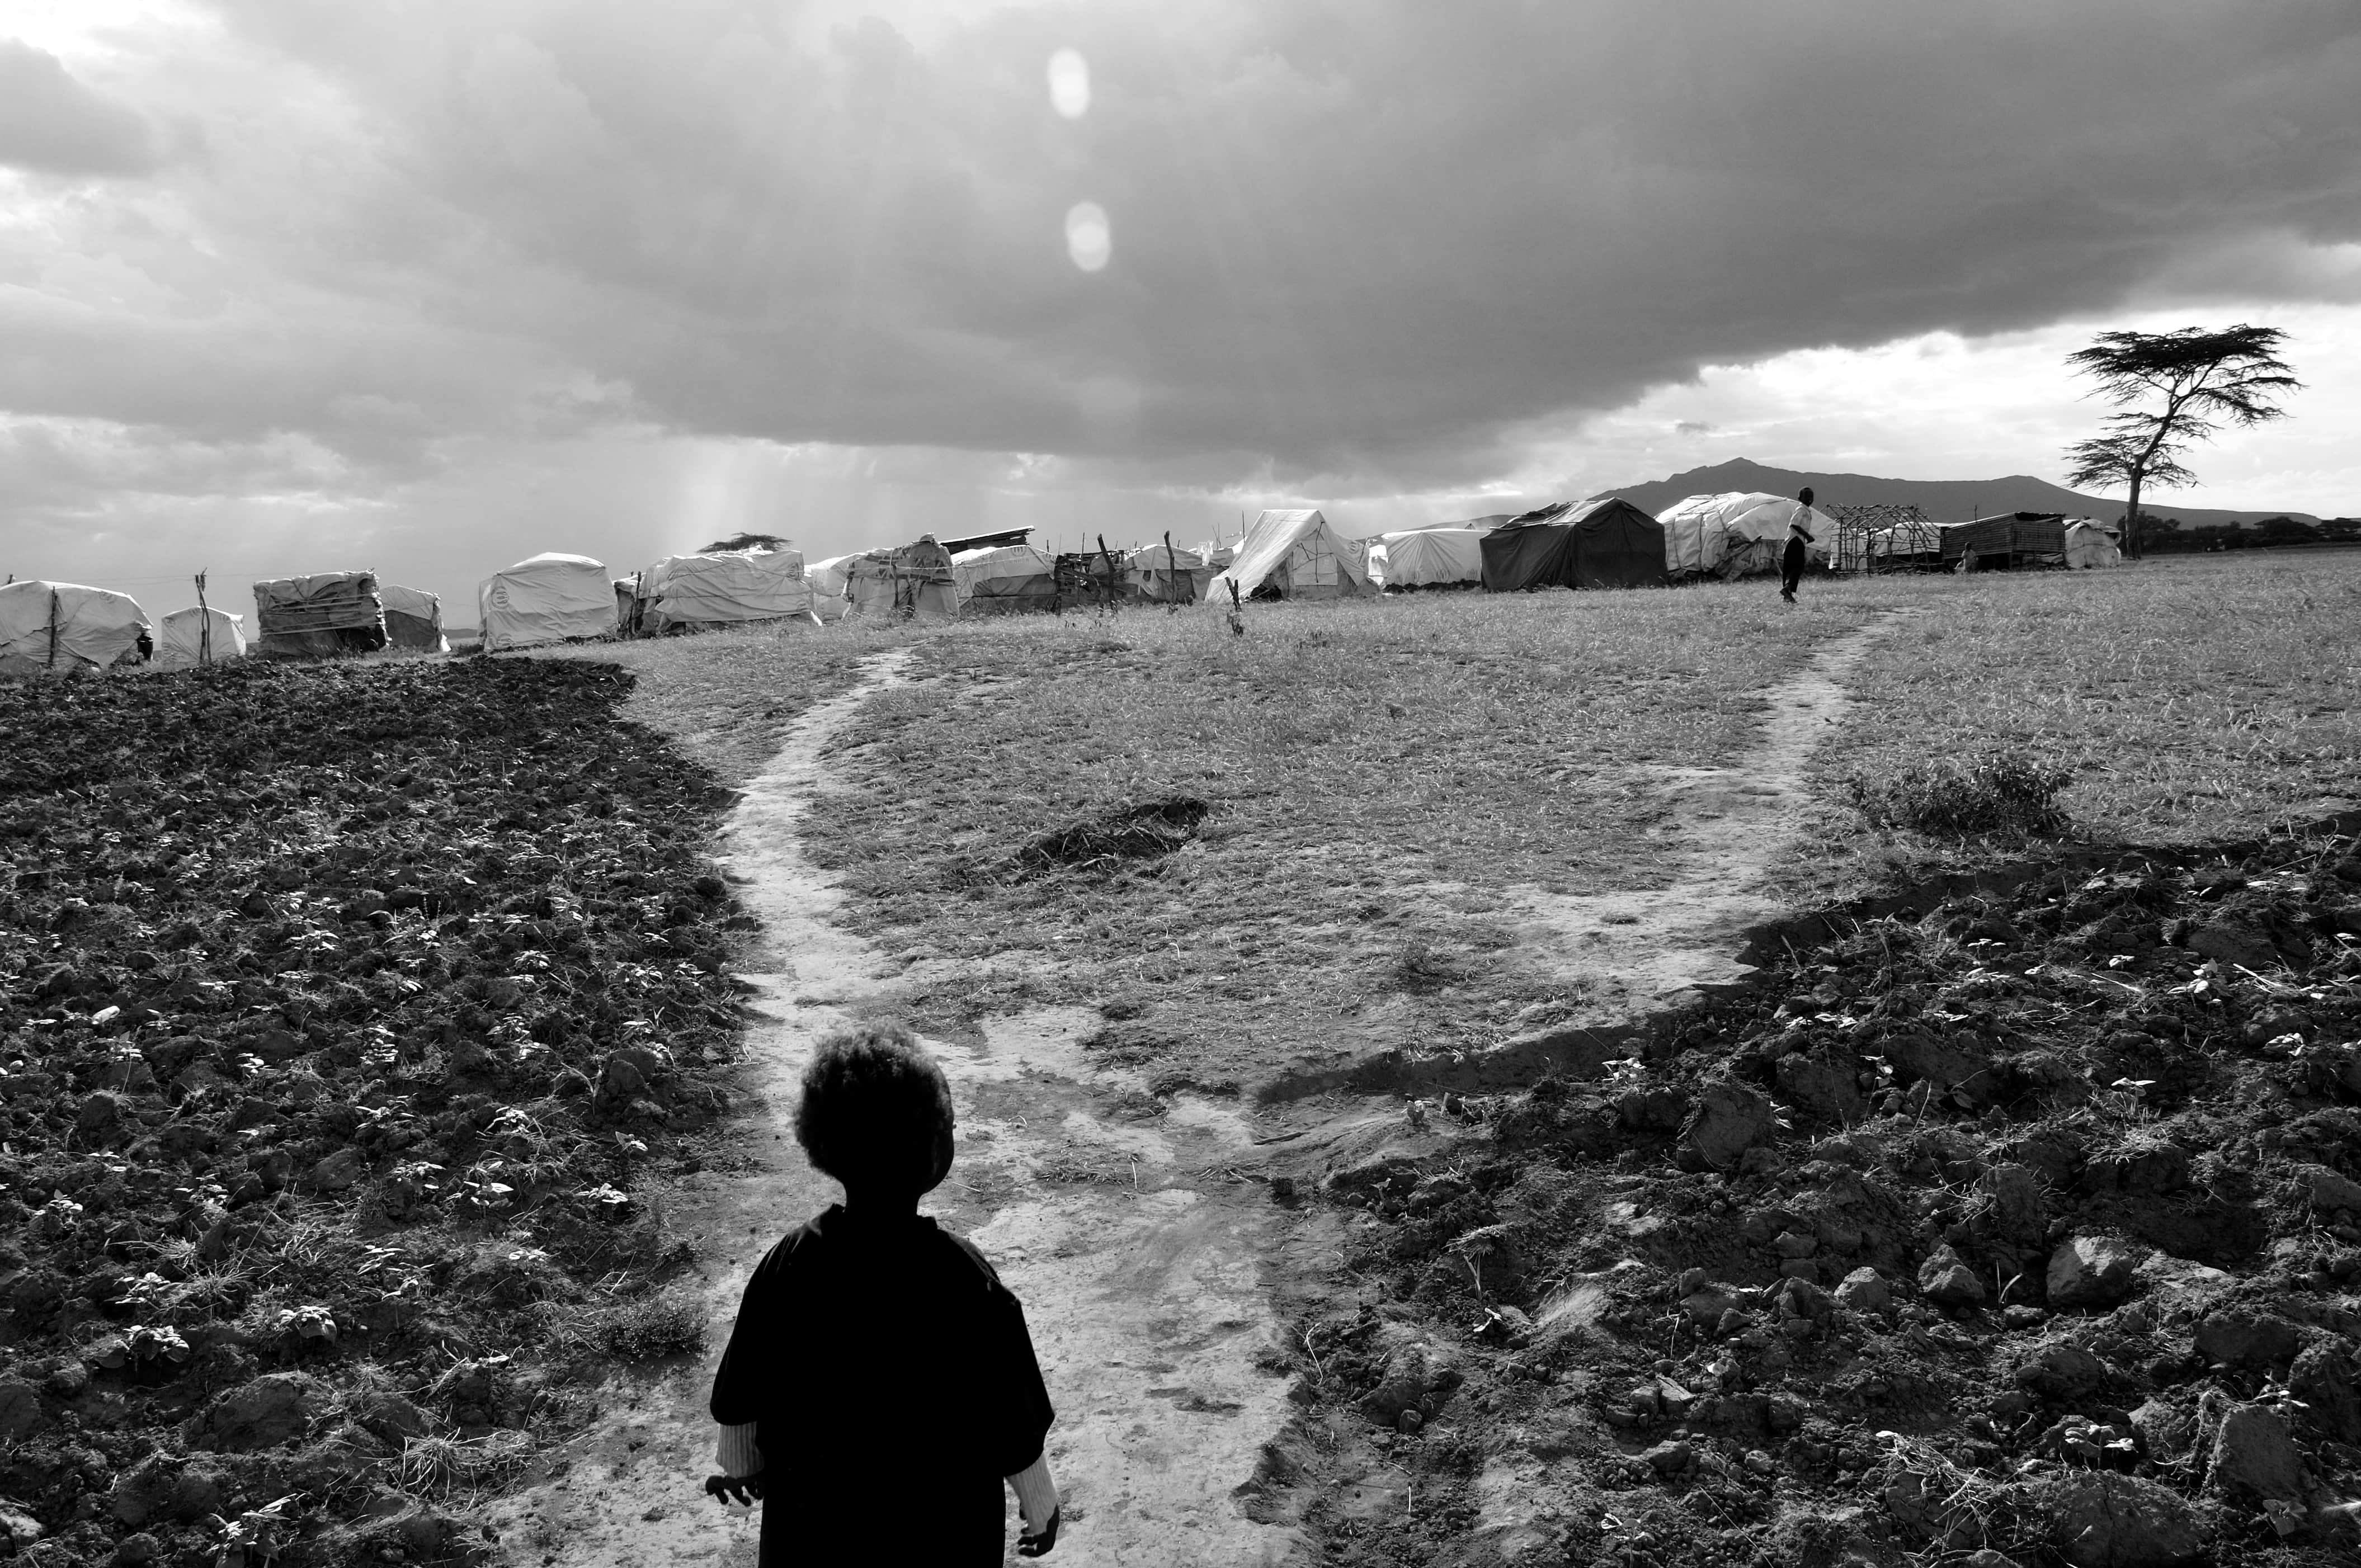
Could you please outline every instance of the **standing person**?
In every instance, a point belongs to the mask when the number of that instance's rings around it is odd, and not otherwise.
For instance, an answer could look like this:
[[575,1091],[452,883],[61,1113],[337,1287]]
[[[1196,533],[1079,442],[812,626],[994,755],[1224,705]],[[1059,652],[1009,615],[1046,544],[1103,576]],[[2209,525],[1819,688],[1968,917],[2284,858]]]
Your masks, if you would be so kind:
[[1806,525],[1814,493],[1810,486],[1800,489],[1795,513],[1791,521],[1782,556],[1782,598],[1793,604],[1806,562],[1806,546],[1815,541]]
[[765,1499],[759,1568],[859,1563],[915,1568],[994,1568],[1004,1560],[1005,1483],[1015,1490],[1024,1521],[1016,1549],[1025,1557],[1045,1556],[1055,1544],[1060,1512],[1043,1443],[1053,1415],[1019,1304],[976,1248],[917,1212],[917,1200],[945,1178],[953,1159],[953,1108],[947,1080],[913,1035],[895,1025],[843,1027],[821,1041],[804,1076],[794,1130],[814,1166],[842,1183],[846,1198],[791,1232],[763,1258],[749,1282],[711,1392],[723,1474],[707,1483],[716,1496]]

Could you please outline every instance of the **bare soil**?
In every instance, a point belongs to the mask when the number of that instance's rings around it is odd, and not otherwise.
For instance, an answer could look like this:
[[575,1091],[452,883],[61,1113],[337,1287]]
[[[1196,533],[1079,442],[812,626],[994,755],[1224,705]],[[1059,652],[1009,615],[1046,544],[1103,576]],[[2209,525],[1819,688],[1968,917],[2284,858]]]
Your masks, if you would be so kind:
[[473,1562],[489,1547],[464,1508],[586,1418],[585,1361],[678,1353],[702,1327],[666,1308],[661,1287],[686,1261],[643,1190],[651,1174],[698,1167],[725,1094],[714,1076],[737,1046],[734,905],[703,854],[724,792],[650,731],[616,718],[629,678],[595,663],[395,661],[299,669],[253,663],[170,675],[0,685],[0,1507],[16,1555],[28,1563]]

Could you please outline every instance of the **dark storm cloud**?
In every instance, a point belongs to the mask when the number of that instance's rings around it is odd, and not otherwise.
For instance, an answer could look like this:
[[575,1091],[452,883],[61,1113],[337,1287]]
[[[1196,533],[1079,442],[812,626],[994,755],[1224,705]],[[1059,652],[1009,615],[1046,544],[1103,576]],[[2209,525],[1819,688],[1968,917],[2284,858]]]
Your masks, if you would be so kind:
[[[206,201],[243,266],[300,280],[307,300],[280,342],[219,354],[203,322],[48,322],[0,390],[20,411],[70,389],[78,413],[170,420],[175,398],[261,430],[300,422],[339,445],[368,432],[333,415],[325,389],[401,409],[404,442],[529,404],[545,424],[631,414],[691,433],[1076,454],[1135,462],[1142,473],[1312,472],[1419,484],[1484,474],[1530,421],[1621,405],[1646,388],[1805,345],[1866,345],[1931,329],[1993,332],[2172,297],[2316,297],[2350,285],[2322,248],[2361,236],[2361,26],[2349,2],[2240,6],[2127,0],[1934,7],[1863,5],[1130,4],[1027,7],[908,36],[878,19],[816,30],[775,5],[696,0],[630,9],[455,4],[400,12],[236,0],[221,8],[234,34],[335,93],[347,118],[313,166],[272,165],[293,186]],[[1111,216],[1114,263],[1085,275],[1064,254],[1064,214],[1087,198]],[[1062,46],[1089,59],[1093,107],[1075,122],[1051,110],[1043,68]],[[142,337],[167,337],[173,367],[214,366],[177,389],[136,376]]]
[[159,164],[158,140],[148,123],[134,111],[111,101],[74,79],[56,57],[18,40],[0,38],[0,164],[39,173],[82,176],[133,175],[149,172]]

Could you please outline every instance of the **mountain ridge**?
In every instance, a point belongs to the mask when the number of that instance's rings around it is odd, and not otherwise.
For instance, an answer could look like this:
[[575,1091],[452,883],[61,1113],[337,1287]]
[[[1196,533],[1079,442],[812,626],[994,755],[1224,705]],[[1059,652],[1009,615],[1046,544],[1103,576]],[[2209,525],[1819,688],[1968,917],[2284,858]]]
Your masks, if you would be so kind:
[[[1807,484],[1820,505],[1916,504],[1931,521],[1947,522],[2016,510],[2062,513],[2113,521],[2122,516],[2125,502],[2081,494],[2030,476],[2018,475],[1982,480],[1907,480],[1846,473],[1826,473],[1784,469],[1737,457],[1654,480],[1599,490],[1593,496],[1620,496],[1653,515],[1690,495],[1755,490],[1790,496]],[[2276,509],[2224,510],[2166,504],[2143,506],[2148,515],[2172,518],[2188,526],[2251,522],[2283,516],[2312,523],[2320,521],[2312,514]]]

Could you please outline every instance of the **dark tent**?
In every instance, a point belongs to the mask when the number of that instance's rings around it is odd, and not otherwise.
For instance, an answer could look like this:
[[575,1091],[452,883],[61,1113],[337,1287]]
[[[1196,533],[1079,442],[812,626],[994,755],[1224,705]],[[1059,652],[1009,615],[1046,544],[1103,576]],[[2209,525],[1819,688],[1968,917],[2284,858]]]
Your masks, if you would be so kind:
[[1660,586],[1667,581],[1664,533],[1661,523],[1621,498],[1608,497],[1578,506],[1563,503],[1516,517],[1482,539],[1482,585],[1488,592],[1511,592],[1554,587],[1590,588]]

